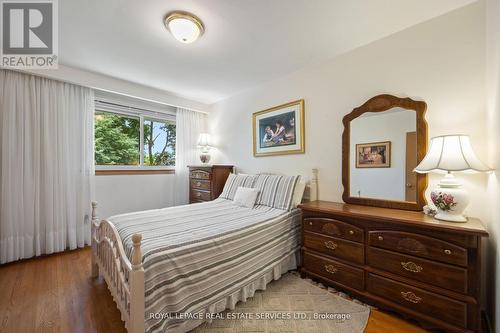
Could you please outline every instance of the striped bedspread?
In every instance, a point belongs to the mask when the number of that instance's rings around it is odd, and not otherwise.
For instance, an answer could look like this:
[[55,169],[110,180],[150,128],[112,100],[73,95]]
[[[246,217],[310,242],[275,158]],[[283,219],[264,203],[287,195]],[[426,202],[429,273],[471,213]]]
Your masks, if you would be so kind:
[[225,298],[230,297],[275,268],[285,259],[294,256],[300,245],[300,210],[285,211],[265,206],[256,206],[252,209],[236,206],[231,200],[217,199],[211,202],[117,215],[107,219],[115,225],[122,239],[127,255],[131,257],[132,243],[131,238],[134,233],[142,233],[143,264],[145,271],[145,315],[147,332],[183,332],[193,328],[202,323],[181,318],[187,314],[212,312],[220,310],[220,304],[225,304]]

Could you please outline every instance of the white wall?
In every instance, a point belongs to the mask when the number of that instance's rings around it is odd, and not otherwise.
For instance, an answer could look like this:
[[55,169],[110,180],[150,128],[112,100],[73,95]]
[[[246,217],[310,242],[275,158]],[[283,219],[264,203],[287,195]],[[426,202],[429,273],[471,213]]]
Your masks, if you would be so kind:
[[[500,215],[499,211],[500,203],[500,0],[488,0],[486,9],[487,57],[486,79],[487,85],[487,109],[490,156],[489,163],[497,170],[490,176],[488,184],[487,193],[489,198],[487,210],[491,213],[490,219],[487,220],[488,227],[490,234],[488,245],[488,266],[487,277],[488,293],[490,304],[490,316],[495,319],[496,327],[496,332],[500,332],[500,248],[498,243],[500,239]],[[496,302],[496,310],[494,305]]]
[[96,89],[102,90],[146,100],[173,106],[186,108],[197,111],[206,112],[209,107],[207,104],[202,103],[158,89],[149,87],[132,82],[119,79],[105,75],[63,65],[59,65],[59,69],[49,70],[26,69],[25,72],[45,77]]
[[168,207],[174,205],[174,180],[175,176],[172,174],[158,174],[156,175],[111,175],[103,176],[99,175],[94,177],[95,187],[95,199],[98,203],[98,214],[100,218],[105,218],[117,214],[136,211],[151,209]]
[[[341,153],[342,117],[375,95],[382,93],[388,93],[426,101],[428,105],[427,119],[431,136],[454,133],[465,133],[470,135],[474,146],[479,156],[485,159],[487,155],[487,143],[485,101],[485,62],[484,3],[479,2],[413,27],[335,58],[328,62],[303,69],[290,75],[267,83],[214,104],[210,116],[210,127],[218,146],[215,162],[233,163],[243,172],[256,172],[261,171],[295,173],[309,175],[312,167],[319,168],[319,186],[320,198],[324,200],[341,201],[342,188],[341,179]],[[302,155],[263,157],[255,158],[252,154],[251,113],[300,98],[305,98],[306,138],[306,153]],[[484,208],[487,177],[483,175],[464,176],[465,184],[472,194],[469,213],[484,219],[490,216]],[[430,188],[439,180],[439,176],[431,176]]]
[[[351,196],[358,196],[367,198],[383,198],[383,199],[404,201],[406,196],[406,133],[416,131],[416,112],[402,109],[394,109],[385,112],[357,118],[351,122],[350,136],[350,163],[351,167],[350,180],[350,192]],[[359,144],[383,141],[391,141],[391,147],[390,157],[391,161],[389,168],[356,168],[356,144]]]

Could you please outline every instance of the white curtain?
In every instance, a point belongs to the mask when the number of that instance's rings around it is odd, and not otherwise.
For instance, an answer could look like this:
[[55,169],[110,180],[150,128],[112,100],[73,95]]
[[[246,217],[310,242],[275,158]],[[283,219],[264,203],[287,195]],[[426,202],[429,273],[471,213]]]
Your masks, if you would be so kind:
[[90,182],[93,171],[93,91],[90,89],[8,70],[0,70],[0,251],[0,263],[81,247],[90,243],[90,207],[91,189]]
[[176,115],[176,168],[174,201],[176,205],[188,204],[189,200],[189,180],[188,165],[196,165],[201,163],[199,159],[199,152],[196,145],[200,133],[205,132],[206,124],[206,114],[181,108],[178,108]]

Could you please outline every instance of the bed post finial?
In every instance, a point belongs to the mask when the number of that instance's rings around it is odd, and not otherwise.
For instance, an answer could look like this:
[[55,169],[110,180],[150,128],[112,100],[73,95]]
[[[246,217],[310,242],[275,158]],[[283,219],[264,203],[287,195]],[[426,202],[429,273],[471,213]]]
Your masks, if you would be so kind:
[[92,201],[91,204],[92,208],[91,215],[92,221],[95,221],[97,218],[97,204],[99,204],[95,201]]
[[138,233],[132,234],[133,250],[132,255],[132,259],[131,263],[134,270],[141,269],[142,267],[142,258],[141,247],[140,249],[142,239],[142,235]]
[[136,232],[132,237],[133,246],[131,263],[132,269],[130,273],[130,311],[129,316],[130,320],[128,330],[129,333],[142,333],[146,330],[144,326],[145,320],[145,316],[144,271],[142,263],[142,255],[140,246],[141,246],[142,235]]
[[310,192],[309,197],[310,201],[314,201],[318,200],[318,170],[317,168],[313,168],[312,171],[312,177],[310,183]]

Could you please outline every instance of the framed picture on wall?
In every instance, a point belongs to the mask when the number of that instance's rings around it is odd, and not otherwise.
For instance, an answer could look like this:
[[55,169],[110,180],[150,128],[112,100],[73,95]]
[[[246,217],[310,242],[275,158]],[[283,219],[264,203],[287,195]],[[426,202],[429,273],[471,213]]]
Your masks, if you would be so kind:
[[389,168],[391,165],[391,141],[386,141],[384,142],[376,142],[372,143],[356,144],[356,168]]
[[300,154],[305,152],[304,121],[304,99],[299,100],[254,113],[253,114],[253,151],[255,157],[273,155]]

